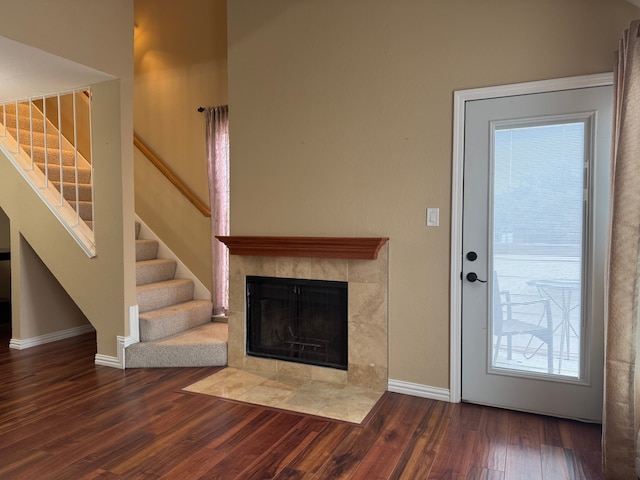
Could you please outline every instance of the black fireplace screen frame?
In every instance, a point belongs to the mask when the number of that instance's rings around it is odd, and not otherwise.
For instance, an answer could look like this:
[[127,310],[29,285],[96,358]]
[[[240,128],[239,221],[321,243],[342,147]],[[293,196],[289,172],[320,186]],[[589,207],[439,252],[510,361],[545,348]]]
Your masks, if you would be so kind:
[[348,363],[348,282],[252,276],[246,276],[246,283],[246,351],[247,355],[346,370]]

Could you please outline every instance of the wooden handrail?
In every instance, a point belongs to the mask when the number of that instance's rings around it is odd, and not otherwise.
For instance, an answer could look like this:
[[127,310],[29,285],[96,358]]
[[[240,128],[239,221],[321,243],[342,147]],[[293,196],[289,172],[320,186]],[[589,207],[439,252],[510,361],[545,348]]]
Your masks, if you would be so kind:
[[206,217],[211,217],[211,211],[165,164],[134,134],[134,144],[169,181]]

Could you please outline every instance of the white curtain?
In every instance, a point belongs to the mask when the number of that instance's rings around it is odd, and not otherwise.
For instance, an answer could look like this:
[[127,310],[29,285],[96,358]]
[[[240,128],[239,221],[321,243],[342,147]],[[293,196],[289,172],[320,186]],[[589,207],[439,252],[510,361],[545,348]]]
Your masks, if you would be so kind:
[[640,462],[638,458],[638,435],[640,424],[640,375],[638,349],[639,344],[640,290],[640,37],[640,21],[634,21],[625,33],[617,53],[615,71],[614,130],[612,148],[611,208],[608,265],[605,364],[605,380],[603,430],[603,468],[609,480],[640,478]]
[[212,293],[214,306],[213,315],[223,314],[228,308],[229,287],[228,289],[229,272],[228,249],[224,244],[215,238],[216,235],[229,236],[229,147],[228,106],[222,106],[205,108],[206,122],[206,134],[211,214],[212,242]]

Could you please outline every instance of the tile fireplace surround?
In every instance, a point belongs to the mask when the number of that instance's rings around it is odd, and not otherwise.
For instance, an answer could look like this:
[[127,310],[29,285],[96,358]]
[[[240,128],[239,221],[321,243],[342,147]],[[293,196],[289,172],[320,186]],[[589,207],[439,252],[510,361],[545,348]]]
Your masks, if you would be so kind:
[[[271,375],[280,375],[314,381],[321,381],[384,391],[388,388],[388,244],[386,238],[244,237],[218,237],[230,249],[230,303],[229,312],[228,367]],[[342,281],[348,283],[348,371],[278,360],[247,356],[245,352],[246,325],[245,310],[245,279],[247,275],[271,277]]]

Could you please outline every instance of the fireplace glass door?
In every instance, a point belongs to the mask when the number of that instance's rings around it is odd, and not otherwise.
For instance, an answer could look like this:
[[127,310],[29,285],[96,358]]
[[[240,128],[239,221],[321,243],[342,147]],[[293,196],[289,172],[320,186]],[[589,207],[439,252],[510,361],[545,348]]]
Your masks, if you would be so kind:
[[342,282],[247,276],[246,292],[247,298],[247,355],[277,359],[347,370],[347,282]]

